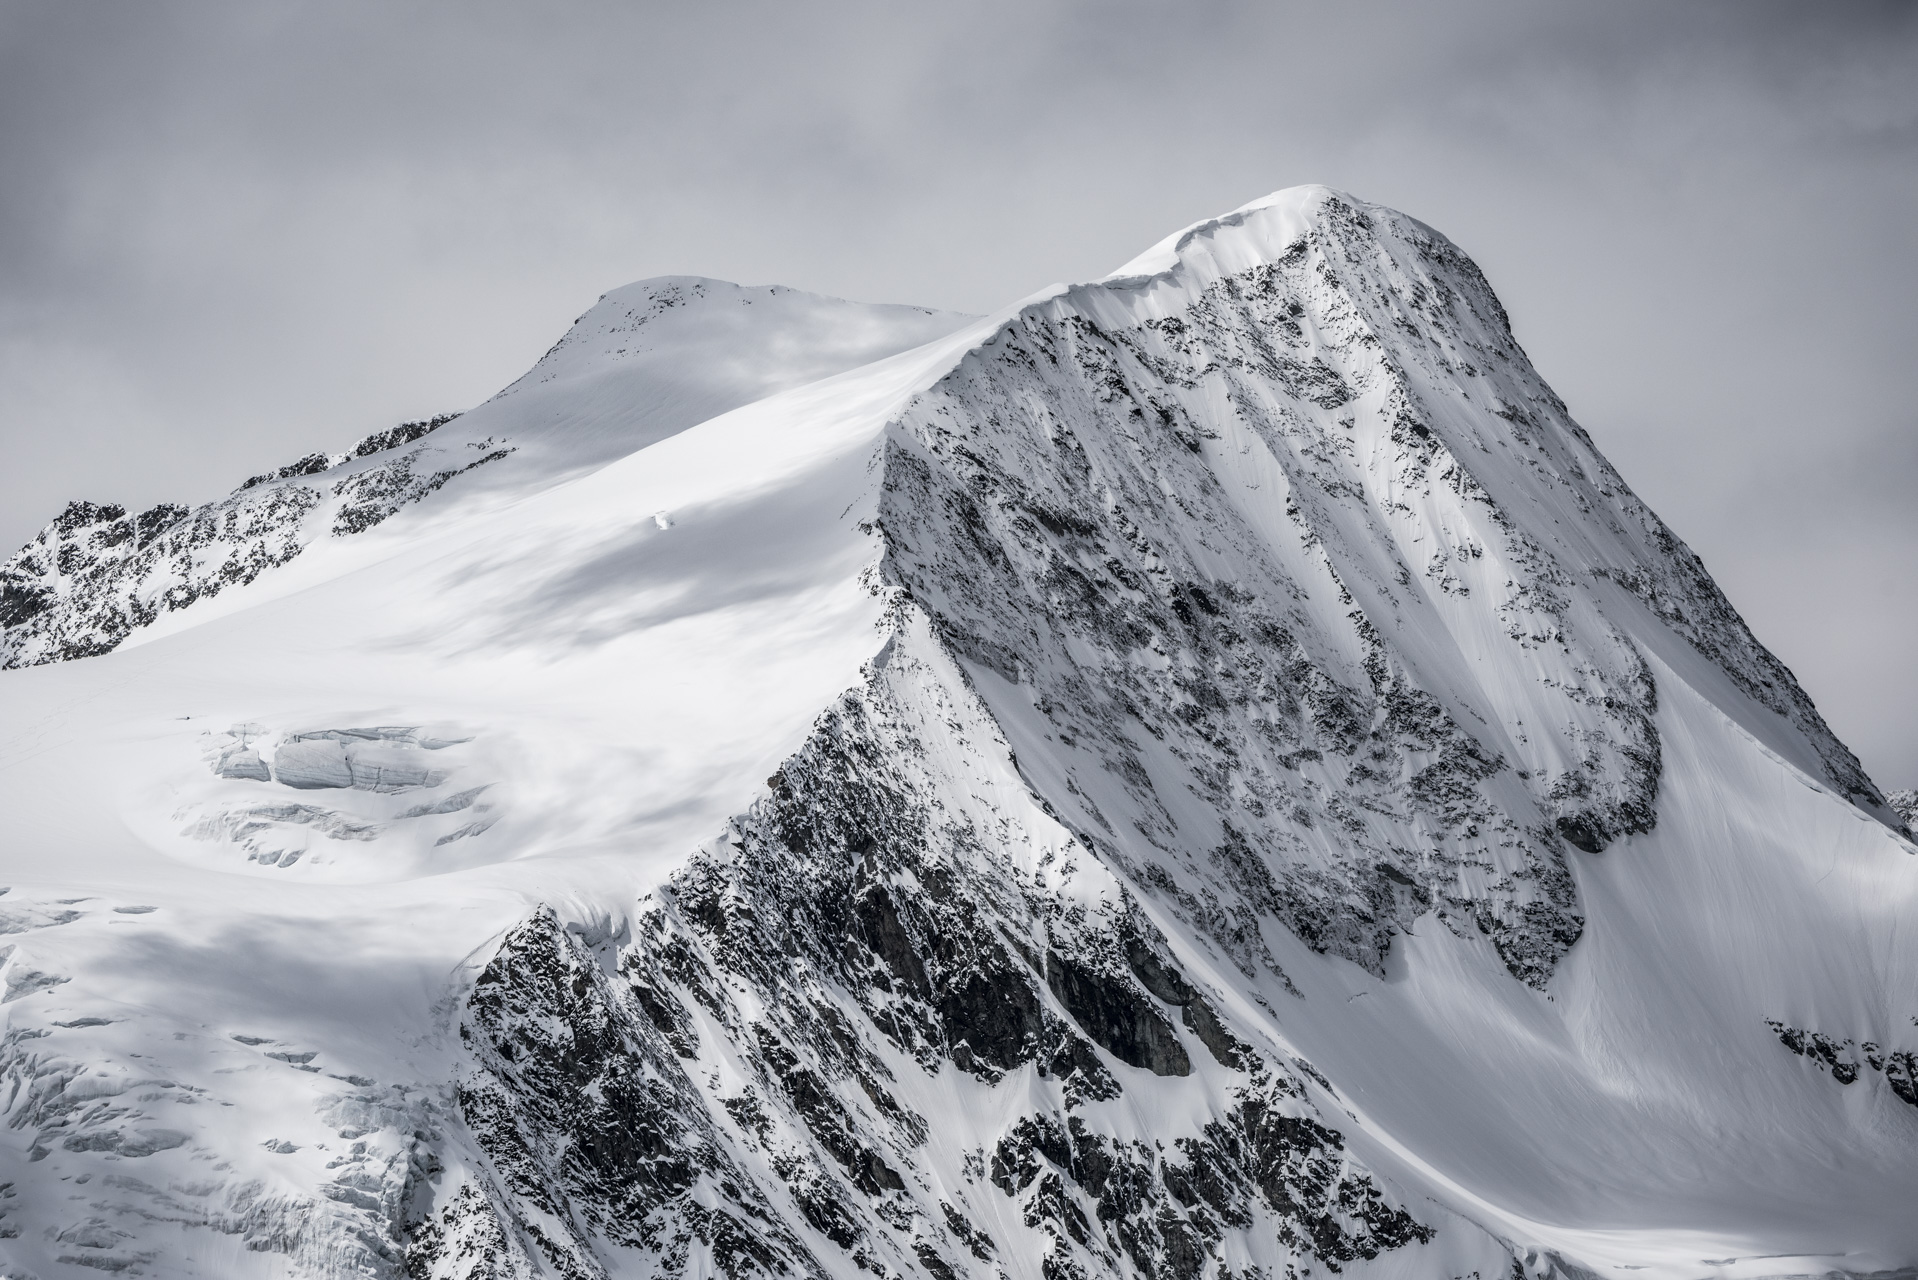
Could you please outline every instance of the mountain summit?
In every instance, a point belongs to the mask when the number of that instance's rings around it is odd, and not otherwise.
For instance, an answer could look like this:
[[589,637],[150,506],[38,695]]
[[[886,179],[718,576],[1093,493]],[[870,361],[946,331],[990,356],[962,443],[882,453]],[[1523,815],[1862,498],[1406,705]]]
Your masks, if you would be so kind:
[[77,502],[0,569],[0,798],[5,804],[0,1274],[396,1278],[884,1276],[930,1280],[1292,1280],[1321,1273],[1402,1278],[1866,1274],[1918,1267],[1918,940],[1918,853],[1897,813],[1684,546],[1631,492],[1527,361],[1479,269],[1442,235],[1395,211],[1308,186],[1187,228],[1101,281],[1047,290],[984,319],[671,277],[607,294],[528,375],[470,413],[406,425],[254,478],[217,503],[136,514]]

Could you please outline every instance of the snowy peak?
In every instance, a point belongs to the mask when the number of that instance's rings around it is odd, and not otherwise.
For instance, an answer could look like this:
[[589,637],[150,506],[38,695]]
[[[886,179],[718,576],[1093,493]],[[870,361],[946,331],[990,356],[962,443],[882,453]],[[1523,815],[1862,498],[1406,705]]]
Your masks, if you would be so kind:
[[[22,669],[0,673],[0,801],[14,826],[0,856],[0,1063],[12,1139],[0,1143],[0,1271],[264,1277],[1131,1279],[1730,1277],[1886,1272],[1918,1264],[1908,1191],[1918,1175],[1918,851],[1790,675],[1749,633],[1693,556],[1630,492],[1525,358],[1488,283],[1460,249],[1414,219],[1324,188],[1296,188],[1183,231],[1104,280],[1046,291],[981,320],[676,277],[606,294],[527,375],[480,408],[294,463],[195,513],[73,507],[6,570],[37,607],[5,632]],[[173,591],[212,583],[176,625],[141,621]],[[392,510],[343,533],[342,513],[380,497]]]
[[1362,203],[1343,193],[1316,183],[1279,190],[1219,217],[1202,220],[1168,236],[1105,277],[1101,284],[1127,283],[1170,273],[1183,265],[1215,278],[1275,261],[1313,230],[1330,205],[1352,207]]
[[619,367],[642,365],[657,379],[684,378],[728,402],[716,412],[853,368],[948,334],[973,317],[918,307],[855,303],[778,286],[745,286],[694,276],[663,276],[637,282],[604,294],[515,387],[592,374]]
[[[1315,285],[1290,300],[1298,315],[1267,318],[1288,336],[1301,325],[1379,356],[1368,376],[1390,421],[1363,458],[1375,510],[1403,507],[1402,488],[1420,489],[1434,476],[1467,501],[1458,517],[1372,523],[1355,543],[1382,532],[1399,547],[1400,569],[1426,569],[1414,556],[1441,554],[1459,522],[1490,524],[1492,540],[1511,543],[1520,559],[1540,559],[1541,572],[1622,586],[1699,653],[1711,659],[1746,698],[1787,721],[1792,731],[1779,735],[1770,716],[1755,716],[1751,727],[1770,744],[1816,755],[1797,757],[1846,795],[1883,817],[1882,797],[1782,665],[1752,637],[1690,550],[1628,489],[1513,341],[1506,313],[1475,264],[1445,237],[1406,215],[1317,186],[1288,189],[1180,233],[1109,278],[1107,284],[1142,289],[1172,315],[1194,288],[1216,294],[1308,266]],[[1339,362],[1322,352],[1297,366],[1290,377],[1329,376]],[[1522,571],[1512,576],[1512,589],[1537,595]],[[1461,577],[1425,572],[1444,592]],[[1315,398],[1337,397],[1350,388],[1328,382]]]
[[[1046,766],[1058,789],[1034,783],[1096,848],[1167,894],[1167,907],[1192,924],[1230,917],[1214,939],[1246,971],[1271,962],[1252,922],[1270,913],[1311,944],[1381,972],[1393,936],[1428,911],[1493,939],[1512,974],[1541,986],[1583,926],[1565,850],[1594,851],[1654,823],[1660,764],[1652,677],[1636,647],[1587,602],[1580,618],[1570,593],[1535,604],[1541,578],[1571,579],[1443,450],[1420,385],[1404,372],[1420,355],[1380,311],[1401,297],[1461,297],[1431,266],[1408,288],[1360,213],[1323,192],[1180,236],[1155,277],[1124,275],[1031,304],[903,416],[883,514],[897,578],[960,654],[1001,678],[980,683],[1029,774]],[[1538,670],[1530,681],[1481,664],[1489,641]],[[1476,356],[1515,354],[1501,328]],[[1087,770],[1134,780],[1115,793]],[[1436,269],[1465,277],[1455,250]],[[1181,852],[1207,848],[1210,870]]]
[[[747,287],[695,277],[662,277],[609,292],[524,376],[482,407],[374,432],[341,454],[316,453],[247,480],[227,497],[194,509],[164,503],[134,517],[113,505],[75,502],[0,568],[0,669],[106,653],[163,616],[250,584],[316,546],[364,533],[455,481],[450,497],[498,506],[607,464],[729,410],[941,338],[971,318],[915,307],[858,304],[779,287]],[[480,477],[469,473],[511,457],[514,462]]]

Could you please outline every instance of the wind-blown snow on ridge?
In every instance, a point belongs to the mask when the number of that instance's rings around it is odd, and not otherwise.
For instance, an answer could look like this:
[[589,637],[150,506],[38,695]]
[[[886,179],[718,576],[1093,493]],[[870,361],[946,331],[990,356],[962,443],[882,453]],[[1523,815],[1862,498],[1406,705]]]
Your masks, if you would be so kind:
[[529,372],[478,409],[374,432],[341,454],[316,453],[248,480],[227,497],[194,509],[166,502],[134,515],[115,505],[76,501],[0,568],[0,668],[103,654],[124,642],[206,620],[215,597],[268,576],[262,590],[321,579],[382,549],[359,546],[294,575],[275,573],[316,546],[324,550],[373,529],[454,482],[463,505],[524,494],[604,465],[742,404],[861,365],[946,334],[971,318],[922,308],[851,303],[778,287],[746,287],[695,277],[663,277],[635,283],[603,296]]
[[8,1145],[0,1150],[0,1257],[21,1274],[566,1276],[803,1274],[986,1277],[1564,1274],[1765,1275],[1910,1267],[1918,1251],[1902,1202],[1918,1166],[1918,958],[1896,924],[1914,896],[1913,854],[1868,778],[1683,547],[1626,488],[1526,361],[1478,269],[1429,227],[1323,188],[1298,188],[1186,230],[1101,282],[1047,291],[980,322],[676,279],[610,293],[525,379],[424,440],[498,439],[519,452],[452,479],[365,534],[305,538],[296,557],[105,657],[7,672],[0,784],[18,824],[6,865]]

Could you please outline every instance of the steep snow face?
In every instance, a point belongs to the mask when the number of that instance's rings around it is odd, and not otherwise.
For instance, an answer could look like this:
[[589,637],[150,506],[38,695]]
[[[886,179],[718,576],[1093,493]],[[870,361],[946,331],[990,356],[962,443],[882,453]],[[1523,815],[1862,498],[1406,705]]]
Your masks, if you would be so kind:
[[[1800,1215],[1795,1184],[1750,1176],[1779,1130],[1714,1131],[1728,1057],[1749,1091],[1777,1081],[1776,1049],[1817,1045],[1766,1008],[1833,1006],[1838,1083],[1879,1077],[1865,1128],[1828,1127],[1823,1100],[1772,1098],[1766,1122],[1837,1158],[1882,1161],[1820,1214],[1852,1243],[1899,1241],[1887,1190],[1907,1175],[1911,1088],[1886,1046],[1912,1044],[1910,1001],[1852,1005],[1912,961],[1893,922],[1913,891],[1910,849],[1885,829],[1883,801],[1783,668],[1752,639],[1691,555],[1628,491],[1528,365],[1476,269],[1432,231],[1389,211],[1316,192],[1200,226],[1111,280],[1029,305],[900,418],[887,473],[888,569],[961,657],[1034,790],[1172,929],[1205,950],[1216,982],[1306,996],[1275,1014],[1299,1050],[1394,1115],[1393,1136],[1421,1131],[1418,1156],[1491,1202],[1537,1221],[1641,1221],[1741,1234]],[[1833,824],[1819,836],[1778,807],[1772,770],[1805,779]],[[1340,956],[1381,978],[1315,986],[1304,951]],[[1543,1019],[1482,967],[1484,953],[1560,1007]],[[1642,1266],[1661,1255],[1653,1232],[1622,1252],[1567,1250]],[[1835,965],[1847,975],[1815,996],[1792,968]],[[1720,1197],[1706,1209],[1694,1185],[1703,1147]],[[1715,879],[1744,875],[1773,887],[1744,902]],[[1363,998],[1385,1029],[1363,1014],[1318,1015]],[[1536,1135],[1577,1132],[1575,1156]],[[1860,878],[1836,893],[1822,879],[1841,869]],[[1900,957],[1884,971],[1851,948]]]
[[[1907,1192],[1918,1176],[1918,956],[1907,930],[1918,864],[1873,785],[1683,547],[1626,489],[1526,361],[1478,270],[1440,235],[1392,211],[1305,187],[1186,230],[1100,283],[1049,291],[980,322],[676,279],[609,294],[527,378],[460,420],[371,451],[424,449],[407,474],[436,477],[475,440],[512,451],[351,535],[302,524],[284,564],[147,626],[118,653],[4,673],[3,727],[6,1134],[0,1156],[0,1258],[20,1274],[539,1276],[1223,1277],[1865,1273],[1918,1263]],[[125,519],[81,510],[55,543]],[[68,585],[33,617],[82,618]]]
[[[1390,938],[1422,914],[1490,936],[1513,975],[1541,988],[1582,927],[1568,858],[1654,826],[1661,768],[1653,660],[1675,632],[1741,691],[1732,713],[1791,746],[1830,786],[1885,815],[1882,799],[1785,670],[1756,643],[1691,556],[1621,482],[1526,363],[1480,274],[1446,241],[1407,218],[1330,198],[1254,208],[1183,235],[1157,275],[1121,275],[1027,308],[903,417],[888,471],[892,568],[968,658],[997,677],[981,687],[1004,723],[1028,727],[1020,754],[1058,767],[1056,802],[1091,839],[1146,841],[1139,869],[1189,920],[1231,919],[1220,941],[1248,971],[1260,951],[1256,919],[1275,914],[1298,937],[1381,973]],[[1114,772],[1129,781],[1108,813],[1092,798]]]

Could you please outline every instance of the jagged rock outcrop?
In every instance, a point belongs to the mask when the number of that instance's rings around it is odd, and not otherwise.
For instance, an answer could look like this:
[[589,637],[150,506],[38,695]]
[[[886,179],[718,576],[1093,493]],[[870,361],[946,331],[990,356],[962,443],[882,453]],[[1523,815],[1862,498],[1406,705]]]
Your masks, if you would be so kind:
[[[888,566],[961,654],[1020,686],[1070,760],[1127,778],[1128,813],[1053,797],[1089,833],[1137,832],[1157,854],[1135,872],[1189,920],[1228,918],[1240,964],[1254,964],[1257,916],[1271,914],[1312,945],[1378,969],[1394,931],[1424,912],[1492,936],[1514,975],[1539,986],[1582,927],[1565,859],[1654,824],[1660,767],[1655,685],[1643,656],[1590,596],[1597,580],[1619,581],[1682,623],[1686,639],[1730,670],[1762,672],[1761,700],[1814,734],[1835,785],[1870,802],[1878,797],[1850,755],[1658,520],[1632,496],[1524,360],[1483,278],[1451,244],[1402,216],[1328,197],[1289,243],[1243,269],[1186,267],[1179,278],[1084,290],[1026,308],[905,413],[886,462]],[[1521,693],[1476,675],[1456,684],[1466,643],[1453,629],[1490,606],[1500,620],[1505,657],[1539,672]],[[1505,478],[1515,457],[1533,480],[1589,517],[1577,543]],[[1203,853],[1169,810],[1191,796],[1224,819]],[[1523,699],[1527,731],[1492,727],[1479,707]],[[1144,767],[1147,740],[1170,779]]]
[[1790,1027],[1777,1020],[1769,1020],[1768,1024],[1783,1046],[1794,1054],[1810,1061],[1840,1085],[1857,1083],[1865,1071],[1881,1076],[1893,1095],[1911,1106],[1918,1107],[1918,1053],[1907,1049],[1887,1048],[1869,1040],[1860,1042],[1850,1038],[1836,1039],[1816,1031]]
[[362,533],[466,471],[509,455],[512,446],[500,445],[448,461],[417,442],[459,415],[446,415],[368,435],[345,455],[312,454],[276,471],[252,477],[223,499],[192,509],[166,502],[134,515],[117,505],[74,501],[23,549],[0,565],[0,669],[95,656],[112,650],[134,630],[292,561],[316,537]]

